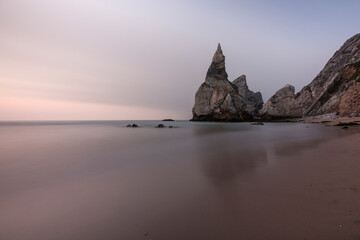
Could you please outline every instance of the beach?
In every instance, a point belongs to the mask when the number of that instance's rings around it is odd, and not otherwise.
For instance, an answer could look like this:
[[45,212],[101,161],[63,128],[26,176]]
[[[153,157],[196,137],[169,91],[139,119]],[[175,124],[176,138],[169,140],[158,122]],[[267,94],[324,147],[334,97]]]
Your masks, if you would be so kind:
[[[97,121],[91,122],[10,122],[0,123],[0,239],[12,240],[25,239],[139,239],[144,240],[221,239],[360,239],[360,148],[360,130],[359,126],[340,127],[309,123],[266,123],[262,126],[248,123],[206,123],[179,121],[166,123],[159,121]],[[174,127],[161,129],[155,128],[158,123]],[[125,128],[130,123],[137,123],[140,128]]]

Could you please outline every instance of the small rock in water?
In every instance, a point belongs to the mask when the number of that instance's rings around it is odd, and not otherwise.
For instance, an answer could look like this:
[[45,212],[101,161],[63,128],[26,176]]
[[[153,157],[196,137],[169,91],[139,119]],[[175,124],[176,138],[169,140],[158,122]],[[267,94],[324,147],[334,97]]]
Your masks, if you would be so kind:
[[169,128],[173,128],[173,126],[169,126]]
[[166,127],[162,124],[158,124],[160,125],[156,126],[156,128],[162,128]]
[[161,121],[175,121],[172,119],[164,119]]
[[251,123],[251,125],[264,125],[264,123],[262,122],[255,122]]
[[350,127],[345,126],[343,127],[341,128],[343,129],[348,129]]
[[136,124],[132,124],[131,128],[132,127],[133,128],[137,128],[139,126]]
[[129,125],[125,126],[129,128],[133,126],[130,124]]

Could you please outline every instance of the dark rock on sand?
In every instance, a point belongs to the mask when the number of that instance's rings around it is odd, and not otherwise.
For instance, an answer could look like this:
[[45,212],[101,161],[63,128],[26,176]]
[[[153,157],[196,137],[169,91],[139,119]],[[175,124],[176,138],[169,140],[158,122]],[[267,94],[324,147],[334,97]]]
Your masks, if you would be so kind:
[[360,124],[356,122],[352,122],[344,123],[341,122],[335,125],[336,126],[353,126],[360,125]]

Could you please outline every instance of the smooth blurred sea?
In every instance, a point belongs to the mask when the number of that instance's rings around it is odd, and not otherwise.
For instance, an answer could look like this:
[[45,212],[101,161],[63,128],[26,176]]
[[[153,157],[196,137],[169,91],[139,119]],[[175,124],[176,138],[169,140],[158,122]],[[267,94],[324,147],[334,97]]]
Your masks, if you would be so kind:
[[[71,239],[122,239],[126,240],[139,239],[183,240],[188,239],[240,239],[244,230],[244,221],[252,215],[244,216],[247,192],[263,175],[276,173],[278,156],[296,154],[329,139],[337,137],[344,133],[337,128],[314,124],[286,123],[266,123],[262,126],[255,126],[248,123],[210,123],[179,121],[170,122],[154,121],[51,121],[47,122],[0,122],[0,239],[8,240]],[[125,128],[130,123],[137,123],[140,128]],[[175,128],[154,128],[161,123]]]

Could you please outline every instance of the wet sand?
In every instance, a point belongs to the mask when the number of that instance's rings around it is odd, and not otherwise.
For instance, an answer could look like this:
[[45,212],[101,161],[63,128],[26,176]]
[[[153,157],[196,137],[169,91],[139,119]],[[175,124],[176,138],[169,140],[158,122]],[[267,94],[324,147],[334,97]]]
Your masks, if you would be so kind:
[[0,126],[0,239],[12,240],[29,239],[130,239],[151,240],[216,239],[318,239],[360,239],[360,127],[352,126],[345,130],[340,127],[327,127],[322,124],[267,123],[263,126],[252,126],[248,123],[231,124],[174,122],[170,124],[180,126],[174,129],[154,129],[155,123],[139,123],[140,129],[125,129],[126,123],[115,123],[20,126]]
[[261,177],[258,181],[248,192],[247,199],[243,204],[249,206],[243,209],[248,216],[252,215],[251,224],[244,218],[242,223],[248,227],[243,239],[360,239],[360,177],[359,173],[360,167],[360,134],[342,137],[312,146],[305,142],[292,146],[282,146],[278,150],[277,170]]

